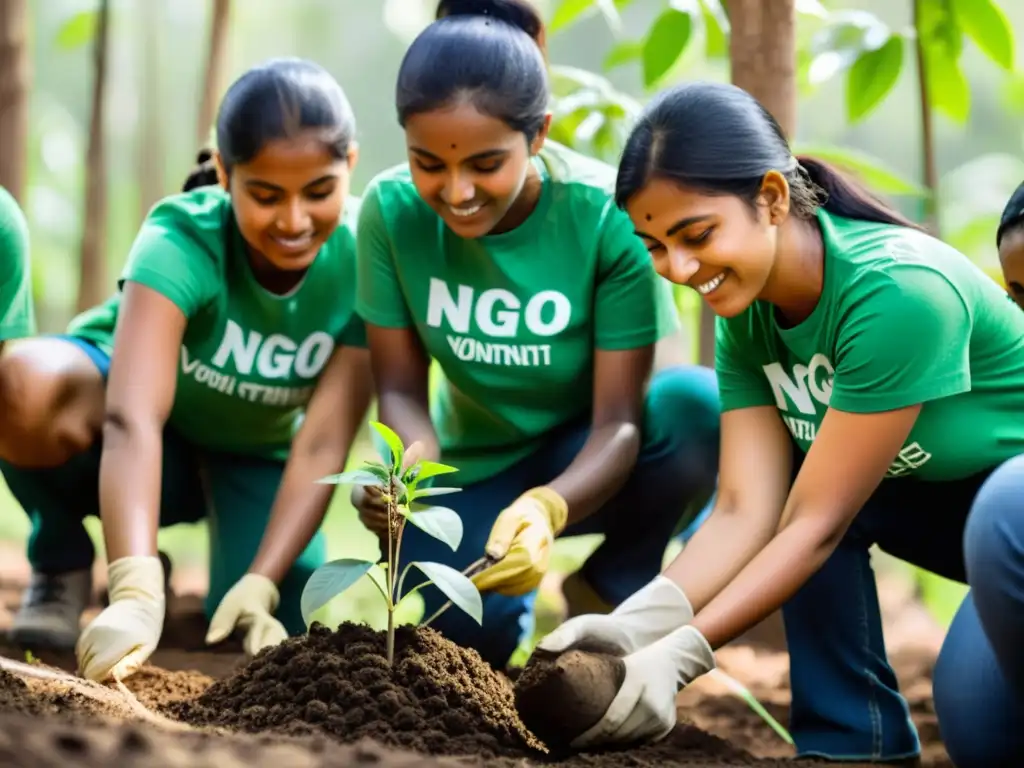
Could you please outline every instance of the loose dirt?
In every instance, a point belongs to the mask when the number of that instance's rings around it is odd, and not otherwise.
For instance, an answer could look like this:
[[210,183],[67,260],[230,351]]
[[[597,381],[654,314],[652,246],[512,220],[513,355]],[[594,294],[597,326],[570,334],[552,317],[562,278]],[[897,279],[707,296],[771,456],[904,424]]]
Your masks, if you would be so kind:
[[[129,707],[111,707],[53,682],[20,679],[0,672],[0,765],[93,768],[236,768],[332,768],[336,766],[524,768],[549,765],[567,768],[681,768],[685,766],[791,766],[792,750],[741,702],[704,677],[680,695],[680,725],[663,742],[630,751],[572,755],[543,754],[516,716],[513,684],[481,663],[475,653],[454,647],[431,630],[400,629],[394,679],[382,668],[383,643],[378,633],[348,624],[336,633],[319,628],[308,639],[296,638],[249,661],[243,655],[237,638],[217,648],[206,647],[199,598],[171,599],[164,637],[149,666],[125,682],[141,702],[162,715],[185,718],[194,729],[180,734],[139,720]],[[935,649],[901,646],[890,655],[924,744],[922,768],[952,768],[939,741],[930,695],[930,674]],[[744,683],[783,724],[789,708],[786,655],[742,645],[719,651],[718,666]],[[74,670],[74,657],[32,650],[46,663]],[[0,576],[0,602],[13,612],[19,593]],[[25,650],[0,644],[0,655],[22,661]],[[890,645],[902,636],[901,624],[888,621]],[[525,670],[517,684],[530,682]]]
[[399,627],[396,632],[394,666],[389,669],[386,658],[384,633],[346,622],[335,633],[317,624],[303,637],[291,639],[262,653],[233,678],[214,684],[194,702],[180,705],[178,718],[196,725],[216,725],[249,732],[278,732],[290,735],[325,734],[345,743],[365,738],[431,755],[527,756],[540,751],[540,745],[526,730],[515,711],[511,683],[488,666],[475,651],[457,647],[430,628]]

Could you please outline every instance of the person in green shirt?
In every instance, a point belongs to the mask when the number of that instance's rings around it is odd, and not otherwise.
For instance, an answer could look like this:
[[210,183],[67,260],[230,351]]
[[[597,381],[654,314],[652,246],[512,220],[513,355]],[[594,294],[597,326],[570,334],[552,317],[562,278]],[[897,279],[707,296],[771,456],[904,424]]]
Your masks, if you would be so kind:
[[2,276],[0,280],[0,351],[6,341],[35,334],[35,320],[32,298],[28,224],[18,203],[8,190],[0,187],[0,256],[3,260]]
[[713,651],[781,607],[784,615],[792,684],[791,730],[799,756],[892,763],[915,761],[921,746],[886,653],[869,547],[874,544],[898,558],[971,586],[946,638],[934,672],[934,698],[942,737],[957,767],[1024,765],[1024,507],[1024,316],[996,283],[961,253],[925,233],[818,160],[794,157],[776,121],[751,95],[729,84],[690,83],[665,90],[646,107],[627,141],[618,172],[615,198],[630,216],[660,275],[696,290],[717,315],[716,365],[723,407],[719,486],[714,510],[674,563],[611,615],[572,618],[539,644],[550,653],[580,641],[607,641],[625,654],[625,681],[601,721],[578,738],[578,746],[659,738],[673,728],[677,690],[716,666]]
[[[547,569],[554,537],[603,532],[605,540],[564,588],[574,611],[590,605],[609,610],[658,573],[668,541],[705,503],[714,490],[718,443],[718,392],[712,370],[695,366],[671,366],[651,374],[655,344],[680,328],[670,285],[658,278],[627,217],[612,200],[614,169],[546,140],[551,118],[541,22],[527,2],[443,1],[436,20],[412,43],[399,69],[396,109],[407,140],[409,162],[378,175],[365,190],[359,225],[357,310],[366,322],[381,418],[409,444],[420,441],[424,456],[457,467],[444,484],[463,489],[442,501],[461,514],[465,533],[456,552],[410,526],[403,535],[402,559],[438,561],[462,570],[486,554],[500,561],[474,578],[484,597],[483,625],[452,609],[431,625],[501,668],[532,627],[535,592]],[[379,496],[354,493],[368,528],[384,531]],[[428,617],[446,600],[433,586],[423,592]],[[440,369],[434,399],[428,405],[428,367],[432,358]]]
[[[26,394],[22,420],[38,430],[24,434],[26,460],[2,465],[7,482],[34,522],[28,550],[34,577],[16,619],[12,635],[21,643],[65,646],[75,643],[81,673],[91,679],[121,678],[137,670],[159,642],[165,613],[165,570],[155,548],[158,527],[207,518],[210,530],[209,643],[218,642],[240,627],[249,653],[305,630],[299,607],[302,587],[326,555],[320,528],[333,489],[315,481],[342,468],[373,393],[364,325],[355,312],[355,227],[359,201],[348,193],[357,153],[353,112],[339,84],[320,66],[301,59],[275,59],[247,71],[227,90],[217,117],[217,152],[191,176],[182,193],[165,198],[150,211],[134,242],[115,296],[73,320],[66,336],[25,344],[19,357]],[[78,635],[78,621],[89,594],[93,550],[81,520],[89,514],[101,517],[108,561],[109,605]]]

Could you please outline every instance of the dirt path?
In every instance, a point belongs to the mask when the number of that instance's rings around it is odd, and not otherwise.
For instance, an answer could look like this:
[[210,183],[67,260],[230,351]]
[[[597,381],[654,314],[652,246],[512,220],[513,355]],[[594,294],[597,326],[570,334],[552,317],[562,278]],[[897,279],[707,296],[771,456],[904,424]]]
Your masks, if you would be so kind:
[[[553,759],[522,746],[522,754],[488,758],[428,756],[401,750],[402,738],[388,746],[366,738],[351,744],[317,727],[276,729],[274,733],[224,733],[208,706],[206,721],[190,733],[172,732],[134,718],[129,708],[96,705],[95,701],[49,683],[8,678],[0,674],[0,765],[153,768],[253,765],[267,768],[375,765],[379,767],[485,765],[509,768],[548,763]],[[183,704],[200,701],[238,709],[246,677],[263,676],[280,706],[290,706],[293,699],[309,700],[304,710],[315,722],[320,700],[336,701],[338,685],[316,685],[323,667],[306,667],[307,680],[299,680],[289,656],[301,655],[297,650],[279,652],[275,661],[248,667],[237,641],[212,650],[202,645],[205,626],[198,596],[173,597],[164,637],[148,669],[126,682],[141,702],[156,712],[180,716]],[[621,766],[672,768],[676,766],[785,766],[791,750],[760,718],[708,676],[682,693],[679,700],[681,725],[664,743],[625,753],[579,755],[553,764],[569,768]],[[931,702],[930,669],[940,637],[905,593],[883,589],[888,637],[894,664],[924,743],[923,767],[951,768],[939,739]],[[445,721],[445,707],[468,707],[483,674],[464,653],[420,648],[431,661],[413,672],[429,677],[432,667],[445,667],[456,682],[424,683],[416,701],[399,701],[401,694],[376,693],[376,699],[395,701],[387,731],[373,737],[390,739],[404,715],[402,706],[421,707],[429,716],[429,697],[440,695],[437,728],[458,733],[457,718]],[[719,666],[748,686],[776,718],[785,723],[789,700],[787,655],[743,645],[720,650]],[[5,611],[15,611],[21,585],[7,566],[0,570],[0,632]],[[372,637],[350,637],[343,643],[326,637],[320,642],[344,645],[340,660],[360,647],[371,654]],[[34,652],[42,662],[73,671],[74,657]],[[247,730],[258,730],[268,715],[249,711],[238,713]],[[0,642],[0,655],[24,661],[24,651]],[[350,713],[358,707],[359,698],[347,700],[341,715],[359,719]],[[341,669],[345,661],[327,661],[340,677],[359,674]],[[408,745],[430,752],[430,744],[409,736]],[[331,655],[327,644],[311,657],[322,660]],[[374,691],[374,674],[364,673],[367,691]],[[214,681],[232,679],[211,692]],[[439,692],[428,685],[449,686]],[[410,677],[409,689],[420,689]]]

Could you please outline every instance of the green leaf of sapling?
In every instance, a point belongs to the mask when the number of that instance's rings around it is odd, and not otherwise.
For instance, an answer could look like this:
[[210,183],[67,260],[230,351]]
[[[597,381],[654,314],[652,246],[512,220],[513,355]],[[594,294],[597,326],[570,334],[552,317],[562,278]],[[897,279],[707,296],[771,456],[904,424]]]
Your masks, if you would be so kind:
[[374,563],[369,561],[347,558],[342,558],[327,563],[317,568],[305,584],[300,600],[300,608],[303,619],[308,627],[310,620],[310,616],[357,581],[373,567]]
[[410,501],[424,497],[437,496],[459,492],[463,489],[454,487],[439,487],[429,487],[416,490],[410,493]]
[[321,484],[334,484],[338,485],[343,484],[367,486],[379,486],[383,485],[379,477],[367,470],[362,469],[358,470],[353,470],[325,477],[315,481]]
[[391,474],[388,468],[381,464],[367,462],[362,469],[373,474],[381,481],[381,484],[386,486],[390,480]]
[[390,455],[385,451],[381,450],[381,446],[377,446],[379,452],[385,463],[391,467],[392,472],[396,471],[401,467],[404,454],[404,446],[400,437],[392,429],[380,422],[376,421],[370,421],[369,424],[384,442],[390,451]]
[[[449,473],[458,472],[457,468],[441,463],[428,460],[421,460],[409,470],[406,476],[406,482],[413,488],[426,479],[440,475]],[[415,469],[419,469],[410,481],[409,475]]]
[[422,509],[411,509],[403,508],[402,513],[410,523],[434,538],[448,545],[453,551],[457,550],[463,538],[464,528],[462,521],[457,513],[446,507],[435,506]]
[[472,617],[478,624],[482,624],[482,598],[476,587],[470,579],[449,566],[434,562],[413,562],[451,602]]

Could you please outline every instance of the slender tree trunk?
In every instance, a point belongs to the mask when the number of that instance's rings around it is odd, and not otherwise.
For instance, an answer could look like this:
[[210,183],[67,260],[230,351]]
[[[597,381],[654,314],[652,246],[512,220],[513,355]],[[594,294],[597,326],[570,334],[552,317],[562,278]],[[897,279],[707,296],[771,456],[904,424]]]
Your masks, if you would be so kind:
[[[796,19],[795,0],[727,0],[726,4],[731,26],[730,43],[731,78],[733,83],[752,94],[775,118],[788,138],[792,139],[796,131],[797,115],[796,54]],[[748,632],[739,640],[778,649],[786,649],[785,634],[781,611],[777,611]],[[713,366],[714,335],[713,315],[704,303],[702,308],[701,329],[701,361]]]
[[727,5],[731,24],[730,53],[732,82],[752,94],[775,117],[788,137],[792,138],[795,133],[797,118],[796,51],[796,13],[794,0],[728,0]]
[[161,31],[163,27],[163,3],[146,0],[138,11],[142,29],[138,31],[141,45],[140,56],[143,71],[137,81],[139,96],[142,131],[136,142],[138,160],[137,165],[140,215],[139,220],[143,219],[153,205],[166,193],[165,184],[163,119],[160,115],[161,81]]
[[921,119],[921,138],[924,185],[928,193],[923,202],[924,208],[923,224],[932,235],[939,236],[940,230],[937,200],[939,183],[937,161],[935,155],[933,123],[933,115],[928,87],[927,62],[922,41],[920,18],[922,0],[913,0],[913,21],[916,32],[914,46],[918,85],[919,110]]
[[26,0],[0,0],[0,186],[6,188],[23,206],[26,181],[28,145],[28,94],[31,76],[27,39],[28,33]]
[[230,18],[230,0],[213,0],[213,10],[209,41],[209,48],[202,88],[202,100],[197,120],[197,149],[210,144],[210,133],[213,126],[225,67],[227,40]]
[[100,303],[105,297],[107,292],[106,274],[107,181],[104,134],[110,5],[109,0],[101,0],[94,43],[94,76],[86,170],[85,209],[84,226],[81,246],[79,291],[76,306],[79,312]]

